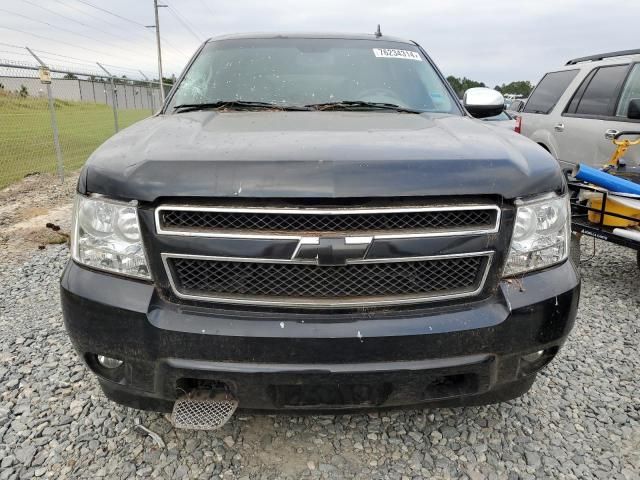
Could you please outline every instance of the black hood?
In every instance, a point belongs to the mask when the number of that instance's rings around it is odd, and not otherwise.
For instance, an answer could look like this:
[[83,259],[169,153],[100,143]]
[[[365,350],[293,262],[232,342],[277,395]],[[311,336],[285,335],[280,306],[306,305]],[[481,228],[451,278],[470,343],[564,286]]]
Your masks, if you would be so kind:
[[557,162],[544,150],[523,136],[462,116],[372,112],[236,112],[222,113],[207,111],[155,116],[140,122],[109,139],[90,157],[80,183],[82,193],[98,193],[117,198],[153,201],[161,197],[266,197],[270,198],[303,197],[312,198],[495,195],[508,199],[563,189],[563,179]]

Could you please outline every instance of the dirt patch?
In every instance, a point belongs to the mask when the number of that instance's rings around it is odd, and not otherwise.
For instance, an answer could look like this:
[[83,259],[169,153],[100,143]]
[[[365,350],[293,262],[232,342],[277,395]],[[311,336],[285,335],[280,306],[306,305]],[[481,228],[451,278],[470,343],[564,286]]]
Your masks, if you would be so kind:
[[[0,191],[0,255],[5,259],[18,260],[33,254],[36,250],[46,248],[47,245],[64,243],[70,230],[72,205],[78,177],[78,171],[66,175],[65,180],[62,184],[57,176],[44,174],[30,176]],[[57,232],[48,228],[46,224],[51,224],[61,227]]]
[[43,207],[31,207],[24,209],[24,211],[20,213],[22,214],[21,215],[24,220],[40,216],[45,215],[49,212],[48,211],[47,209]]

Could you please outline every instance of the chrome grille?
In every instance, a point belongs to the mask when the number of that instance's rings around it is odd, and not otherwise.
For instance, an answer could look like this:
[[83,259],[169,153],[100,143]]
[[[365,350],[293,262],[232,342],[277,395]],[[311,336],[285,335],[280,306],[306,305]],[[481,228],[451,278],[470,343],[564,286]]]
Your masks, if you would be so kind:
[[[445,206],[394,206],[338,208],[273,208],[273,202],[266,202],[265,207],[237,206],[160,205],[155,211],[156,234],[168,237],[163,240],[166,249],[161,255],[172,291],[177,298],[208,302],[286,307],[331,308],[384,305],[389,306],[474,296],[483,291],[490,267],[501,219],[501,208],[492,204],[460,204]],[[468,244],[485,250],[446,254],[446,241],[439,239],[432,241],[427,237],[450,237],[459,249],[466,244],[464,236],[472,239]],[[182,242],[181,237],[202,237],[198,242]],[[188,250],[189,246],[198,249],[198,256]],[[479,242],[477,238],[485,235],[487,242]],[[412,252],[411,256],[403,257],[403,252]]]
[[283,262],[263,263],[259,261],[240,261],[199,258],[166,258],[178,294],[187,298],[208,298],[235,303],[310,305],[314,306],[333,305],[397,303],[427,299],[444,295],[448,297],[464,296],[477,293],[482,286],[491,255],[480,255],[375,263],[366,261],[339,266],[320,266],[313,264]]
[[294,210],[284,209],[165,206],[157,210],[158,233],[195,232],[215,234],[236,233],[241,232],[294,234],[319,232],[332,233],[394,232],[439,231],[446,230],[455,231],[476,230],[487,231],[494,230],[497,225],[499,214],[497,207],[469,205],[464,207],[421,207],[366,209],[298,209]]

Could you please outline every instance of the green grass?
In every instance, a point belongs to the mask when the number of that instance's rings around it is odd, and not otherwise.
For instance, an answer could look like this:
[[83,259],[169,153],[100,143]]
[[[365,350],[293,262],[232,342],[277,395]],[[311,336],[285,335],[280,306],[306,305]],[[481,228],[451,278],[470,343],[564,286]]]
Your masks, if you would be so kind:
[[[57,171],[57,164],[47,100],[39,98],[21,98],[0,93],[0,189],[32,173],[53,173]],[[92,152],[102,143],[114,133],[114,121],[112,108],[108,105],[56,100],[55,105],[60,142],[65,171],[72,171],[81,167]],[[118,111],[120,130],[150,115],[150,110],[129,109]]]

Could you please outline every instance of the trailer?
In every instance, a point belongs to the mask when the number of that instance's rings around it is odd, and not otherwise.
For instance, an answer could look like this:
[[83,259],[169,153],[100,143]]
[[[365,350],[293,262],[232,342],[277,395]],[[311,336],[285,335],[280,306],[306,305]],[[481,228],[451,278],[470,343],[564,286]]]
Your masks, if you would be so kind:
[[[571,194],[571,217],[572,231],[580,235],[585,235],[635,250],[637,264],[640,269],[640,231],[637,227],[640,223],[640,218],[618,212],[612,206],[613,198],[621,198],[619,194],[613,194],[605,189],[594,185],[575,180],[568,180],[568,184]],[[640,196],[629,194],[622,197],[636,200],[640,203]],[[627,224],[627,227],[616,226],[615,223]],[[593,203],[593,198],[601,197],[599,201]]]

